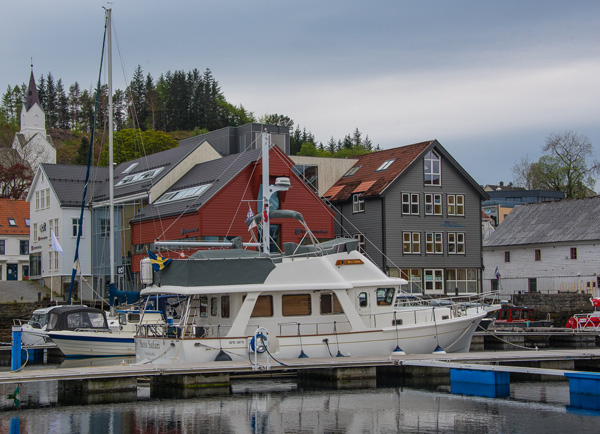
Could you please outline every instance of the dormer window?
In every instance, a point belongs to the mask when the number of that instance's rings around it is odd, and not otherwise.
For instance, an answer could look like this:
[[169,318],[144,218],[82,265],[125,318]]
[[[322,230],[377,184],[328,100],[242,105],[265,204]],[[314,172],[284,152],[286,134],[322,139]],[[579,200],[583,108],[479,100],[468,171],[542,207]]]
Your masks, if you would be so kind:
[[391,160],[387,160],[375,171],[383,171],[389,168],[391,164],[396,160],[394,159],[389,159]]
[[441,186],[441,164],[439,155],[435,151],[431,150],[432,151],[427,152],[424,159],[424,184],[427,186]]
[[354,175],[362,166],[360,165],[352,167],[350,170],[348,170],[344,176],[344,177],[348,177]]

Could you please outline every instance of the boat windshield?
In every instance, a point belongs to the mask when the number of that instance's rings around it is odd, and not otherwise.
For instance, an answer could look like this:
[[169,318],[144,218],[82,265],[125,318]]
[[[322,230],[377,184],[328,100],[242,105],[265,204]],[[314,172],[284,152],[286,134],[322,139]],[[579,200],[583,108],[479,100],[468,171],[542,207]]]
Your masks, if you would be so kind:
[[48,320],[47,315],[48,314],[34,314],[27,323],[34,328],[42,328],[46,325]]

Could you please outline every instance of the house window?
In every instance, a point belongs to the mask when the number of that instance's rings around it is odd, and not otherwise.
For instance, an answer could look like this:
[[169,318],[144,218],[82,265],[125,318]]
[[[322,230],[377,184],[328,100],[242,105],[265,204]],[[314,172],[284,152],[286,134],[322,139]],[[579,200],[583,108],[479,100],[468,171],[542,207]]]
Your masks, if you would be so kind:
[[344,312],[339,301],[337,297],[334,293],[330,293],[326,294],[321,294],[320,299],[320,314],[340,314]]
[[[72,237],[76,237],[78,236],[79,224],[79,218],[72,218]],[[83,227],[82,229],[82,237],[83,235]]]
[[59,257],[58,252],[54,252],[54,270],[58,270],[59,268]]
[[391,164],[396,160],[394,159],[389,159],[391,160],[387,160],[375,171],[384,171],[388,168],[389,168]]
[[110,231],[110,219],[108,218],[100,218],[100,237],[105,238],[109,237]]
[[193,198],[197,198],[203,194],[212,184],[211,183],[180,190],[169,192],[160,197],[155,203],[158,204],[180,200]]
[[294,295],[282,295],[282,316],[300,316],[311,315],[311,299],[310,294],[298,294]]
[[46,208],[49,208],[50,206],[50,188],[46,189]]
[[439,269],[425,269],[425,292],[443,292],[444,288],[443,275],[443,270]]
[[403,253],[408,254],[420,254],[420,232],[403,232]]
[[509,263],[510,261],[510,251],[505,251],[504,254],[504,259],[505,263]]
[[426,153],[424,160],[424,184],[432,186],[441,186],[441,164],[439,156],[432,150]]
[[572,260],[576,260],[577,258],[577,248],[570,248],[570,259]]
[[9,226],[17,226],[16,223],[16,221],[12,218],[8,218]]
[[53,270],[53,253],[55,252],[50,251],[48,257],[48,268],[49,270]]
[[40,208],[40,198],[39,191],[36,191],[35,194],[35,209],[37,212]]
[[58,237],[59,237],[59,227],[58,218],[54,219],[54,224],[55,236]]
[[402,214],[409,215],[419,215],[419,193],[402,193]]
[[20,255],[25,255],[29,254],[29,240],[20,240]]
[[541,261],[541,250],[539,249],[535,249],[534,254],[535,261]]
[[443,254],[443,234],[438,232],[434,233],[426,233],[426,254]]
[[364,234],[360,233],[359,234],[355,234],[354,233],[353,238],[358,240],[359,242],[358,247],[358,251],[361,253],[365,253],[365,245],[366,239]]
[[446,269],[446,280],[447,290],[449,294],[455,293],[455,295],[467,293],[476,293],[478,288],[477,271],[478,270],[469,268],[470,269]]
[[45,209],[45,195],[44,191],[41,191],[40,198],[40,209]]
[[30,227],[30,220],[31,219],[27,218],[26,217],[25,222],[26,227]]
[[448,254],[465,254],[465,244],[464,233],[448,233]]
[[114,186],[116,187],[127,184],[129,184],[145,180],[151,179],[154,177],[164,169],[163,167],[158,167],[160,168],[153,169],[143,172],[131,175],[126,176]]
[[447,214],[455,216],[464,216],[464,195],[447,195]]
[[423,286],[422,273],[421,269],[401,269],[401,277],[408,281],[408,289],[410,293],[423,293]]
[[0,255],[5,255],[5,240],[0,240]]
[[357,213],[364,212],[364,199],[360,198],[360,194],[354,194],[353,197],[353,213]]
[[442,215],[442,194],[425,194],[425,215]]
[[36,241],[37,241],[38,237],[38,224],[36,223],[34,223],[33,228],[33,240]]

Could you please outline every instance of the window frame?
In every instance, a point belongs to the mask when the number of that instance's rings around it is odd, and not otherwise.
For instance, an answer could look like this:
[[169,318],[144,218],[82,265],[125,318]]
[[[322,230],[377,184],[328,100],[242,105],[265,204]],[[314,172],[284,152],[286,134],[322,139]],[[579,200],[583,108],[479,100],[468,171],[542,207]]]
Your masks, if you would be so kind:
[[465,216],[465,194],[447,194],[447,216]]
[[462,255],[466,254],[466,247],[465,232],[448,232],[447,236],[448,248],[448,255]]
[[[420,232],[406,231],[402,233],[403,241],[403,254],[416,255],[421,255],[420,242]],[[410,237],[407,241],[407,234]],[[407,246],[410,246],[410,249],[407,249]],[[414,247],[417,246],[417,249]]]
[[[424,198],[425,206],[425,215],[430,215],[441,216],[443,215],[442,198],[442,193],[425,193],[425,200]],[[428,210],[428,206],[431,208]]]
[[510,263],[511,261],[510,255],[510,251],[505,251],[504,254],[504,262],[506,263]]
[[[443,254],[443,232],[426,232],[425,236],[426,248],[425,253],[428,254],[438,255]],[[431,252],[429,248],[429,247],[431,247]]]
[[401,193],[401,205],[402,215],[420,215],[420,197],[419,193]]
[[353,201],[353,214],[357,213],[361,213],[365,211],[365,208],[364,199],[362,198],[360,193],[357,193],[352,195]]
[[577,248],[575,247],[571,247],[570,250],[570,259],[573,260],[577,260]]
[[541,250],[539,249],[535,249],[534,252],[534,261],[538,262],[541,261]]
[[442,185],[441,176],[441,159],[437,152],[432,149],[426,153],[424,157],[424,162],[423,171],[424,177],[423,181],[425,186],[433,186],[438,187]]

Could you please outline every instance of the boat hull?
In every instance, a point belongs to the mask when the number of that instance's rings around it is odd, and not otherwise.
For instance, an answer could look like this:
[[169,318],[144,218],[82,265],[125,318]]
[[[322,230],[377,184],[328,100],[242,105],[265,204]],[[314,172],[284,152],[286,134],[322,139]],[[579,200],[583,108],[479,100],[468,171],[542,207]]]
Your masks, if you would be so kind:
[[[263,360],[269,356],[276,360],[287,360],[307,356],[311,358],[323,358],[340,356],[388,356],[398,347],[407,354],[431,354],[438,346],[448,352],[468,352],[473,334],[486,312],[480,314],[459,318],[410,326],[403,326],[344,333],[295,336],[276,336],[267,334],[268,350],[258,355]],[[182,339],[171,337],[147,337],[135,336],[136,361],[140,363],[197,363],[215,361],[222,350],[233,360],[254,360],[255,354],[250,348],[253,336],[213,338],[190,338]]]
[[135,355],[135,347],[133,333],[105,332],[60,331],[58,332],[49,332],[48,335],[63,353],[67,357],[98,357]]

